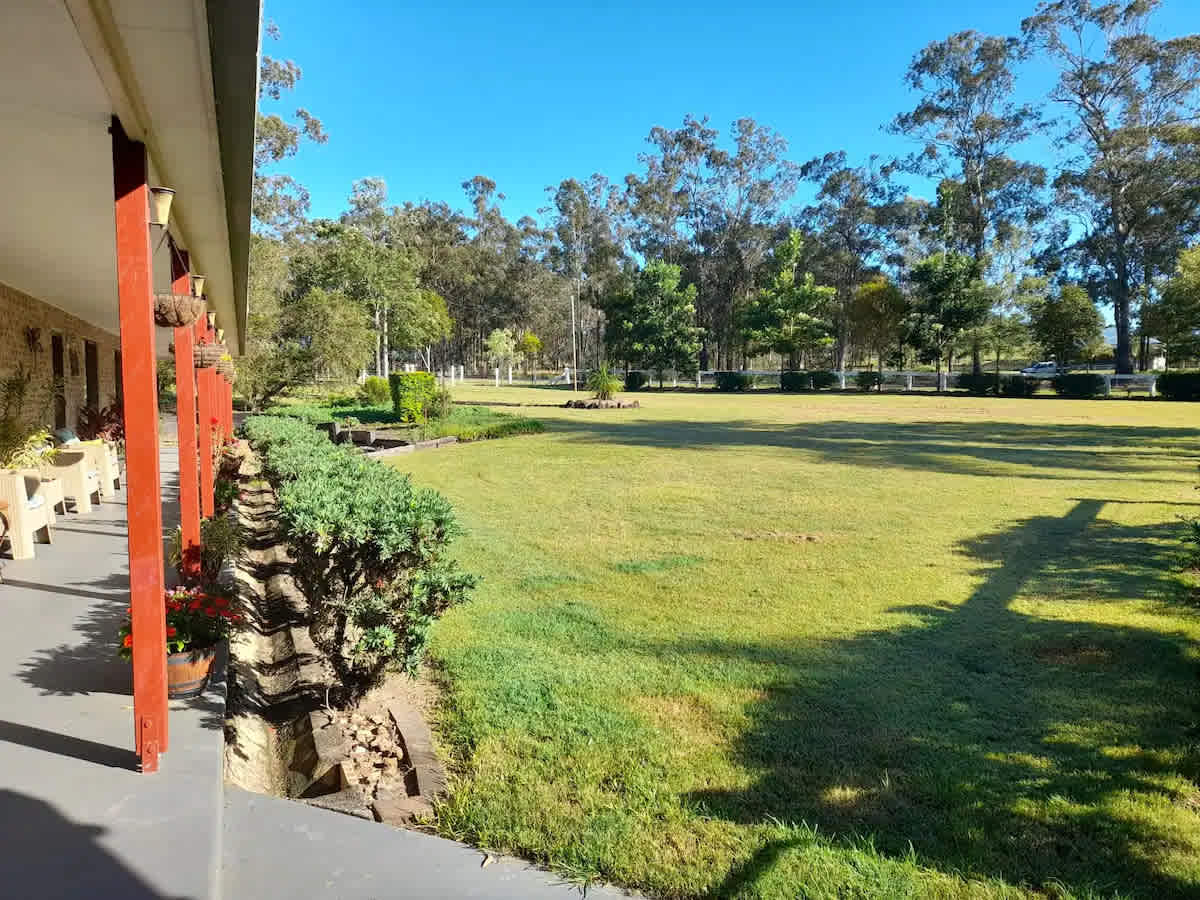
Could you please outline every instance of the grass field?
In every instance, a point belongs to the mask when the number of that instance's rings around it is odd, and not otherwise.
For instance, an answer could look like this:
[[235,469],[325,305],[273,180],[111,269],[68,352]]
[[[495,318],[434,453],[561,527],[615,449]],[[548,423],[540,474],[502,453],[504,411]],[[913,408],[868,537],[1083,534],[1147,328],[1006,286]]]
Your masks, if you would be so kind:
[[485,577],[473,602],[448,614],[435,630],[432,651],[450,688],[440,727],[458,774],[438,821],[443,833],[549,864],[577,879],[604,878],[658,896],[821,897],[1200,896],[1200,734],[1197,730],[1198,613],[1191,576],[1178,575],[1180,515],[1198,511],[1199,412],[1194,405],[1127,401],[1012,400],[937,396],[644,394],[640,410],[575,411],[548,407],[566,396],[544,388],[458,388],[464,403],[527,403],[548,432],[405,457],[397,465],[450,496],[470,534],[458,545],[465,566]]

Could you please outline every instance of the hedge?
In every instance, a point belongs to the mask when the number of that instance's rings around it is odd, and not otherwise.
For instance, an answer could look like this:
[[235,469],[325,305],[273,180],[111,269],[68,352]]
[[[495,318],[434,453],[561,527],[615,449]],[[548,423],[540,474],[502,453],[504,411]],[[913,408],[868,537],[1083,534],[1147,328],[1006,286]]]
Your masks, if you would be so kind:
[[264,474],[278,492],[280,529],[295,554],[294,574],[310,605],[309,627],[315,642],[324,651],[346,690],[340,700],[352,699],[380,680],[391,667],[412,671],[420,660],[432,621],[449,607],[465,599],[476,579],[458,570],[446,553],[459,528],[448,501],[432,490],[414,488],[408,476],[391,467],[367,459],[350,447],[335,444],[303,422],[283,417],[250,417],[243,430],[262,457]]
[[628,392],[634,392],[642,390],[648,383],[648,376],[642,371],[632,370],[626,373],[624,381],[624,390]]
[[733,371],[719,371],[714,373],[714,377],[716,390],[724,392],[738,392],[751,390],[755,385],[757,380],[755,376],[749,373]]
[[861,391],[866,392],[879,388],[883,381],[883,379],[877,371],[869,370],[864,370],[857,373],[855,377],[856,386]]
[[1032,397],[1036,392],[1040,384],[1040,380],[1035,378],[1029,378],[1020,374],[1003,376],[1000,383],[1000,391],[1004,396],[1013,397]]
[[1056,393],[1061,396],[1078,399],[1087,399],[1103,395],[1106,382],[1104,376],[1088,373],[1060,374],[1053,379],[1053,386]]
[[815,370],[810,373],[812,383],[814,390],[819,390],[830,389],[839,383],[839,378],[837,374],[831,371],[825,370]]
[[1200,371],[1167,371],[1158,376],[1157,390],[1166,400],[1181,401],[1195,401],[1200,400]]
[[813,389],[812,377],[810,372],[802,371],[783,371],[780,377],[781,387],[782,391],[791,392],[808,391]]
[[394,373],[389,376],[389,383],[394,412],[400,416],[402,422],[424,422],[437,389],[435,377],[431,373],[423,372],[412,372],[408,373]]
[[995,392],[997,384],[997,376],[993,374],[982,374],[963,373],[956,376],[955,386],[973,395],[980,396]]

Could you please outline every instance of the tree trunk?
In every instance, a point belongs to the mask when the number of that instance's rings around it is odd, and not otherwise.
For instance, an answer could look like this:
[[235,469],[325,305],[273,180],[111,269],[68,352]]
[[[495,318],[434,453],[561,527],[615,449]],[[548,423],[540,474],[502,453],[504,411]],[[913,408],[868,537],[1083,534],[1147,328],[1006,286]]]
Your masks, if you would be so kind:
[[382,369],[379,374],[386,379],[390,373],[390,349],[389,338],[388,309],[385,302],[382,318],[383,329],[382,336]]
[[943,386],[941,374],[942,374],[942,355],[940,351],[936,354],[936,386],[939,393],[943,392]]
[[977,337],[972,340],[971,352],[972,354],[972,374],[976,376],[981,375],[983,371],[981,343]]

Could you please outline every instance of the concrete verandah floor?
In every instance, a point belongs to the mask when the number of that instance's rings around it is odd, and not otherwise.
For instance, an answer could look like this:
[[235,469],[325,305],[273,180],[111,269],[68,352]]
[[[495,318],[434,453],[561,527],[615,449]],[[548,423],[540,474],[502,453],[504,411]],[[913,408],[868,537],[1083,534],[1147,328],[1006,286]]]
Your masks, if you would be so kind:
[[[87,514],[59,516],[53,545],[38,544],[33,561],[3,560],[0,607],[6,625],[0,631],[0,875],[1,894],[14,897],[209,897],[217,884],[222,793],[223,685],[215,683],[204,698],[171,704],[170,751],[162,756],[159,774],[142,776],[133,751],[131,667],[117,656],[116,636],[129,602],[125,490]],[[177,520],[177,461],[174,448],[163,448],[164,532],[171,533]]]
[[[171,704],[170,745],[155,775],[141,776],[133,749],[131,672],[117,654],[116,635],[129,605],[125,490],[87,515],[60,515],[53,545],[38,544],[34,561],[1,560],[0,626],[0,898],[171,898],[177,900],[304,898],[565,898],[580,895],[577,888],[516,860],[500,860],[484,869],[479,851],[456,842],[367,822],[279,798],[255,796],[223,784],[224,684],[218,678],[203,698]],[[162,448],[164,534],[171,534],[178,520],[177,450]],[[619,891],[590,889],[588,896],[619,897]]]

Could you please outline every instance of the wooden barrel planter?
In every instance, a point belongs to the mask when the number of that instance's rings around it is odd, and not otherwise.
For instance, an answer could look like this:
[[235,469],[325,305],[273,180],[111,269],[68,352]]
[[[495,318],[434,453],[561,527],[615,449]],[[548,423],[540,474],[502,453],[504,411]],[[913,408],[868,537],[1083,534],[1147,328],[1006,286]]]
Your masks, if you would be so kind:
[[210,678],[216,655],[216,647],[188,650],[167,654],[168,697],[174,699],[189,698],[199,696],[206,688]]
[[159,293],[155,295],[154,310],[155,321],[158,326],[172,328],[187,327],[193,325],[204,310],[204,300],[187,294]]
[[224,348],[216,344],[197,344],[194,349],[193,358],[195,369],[207,369],[215,367],[225,353]]

